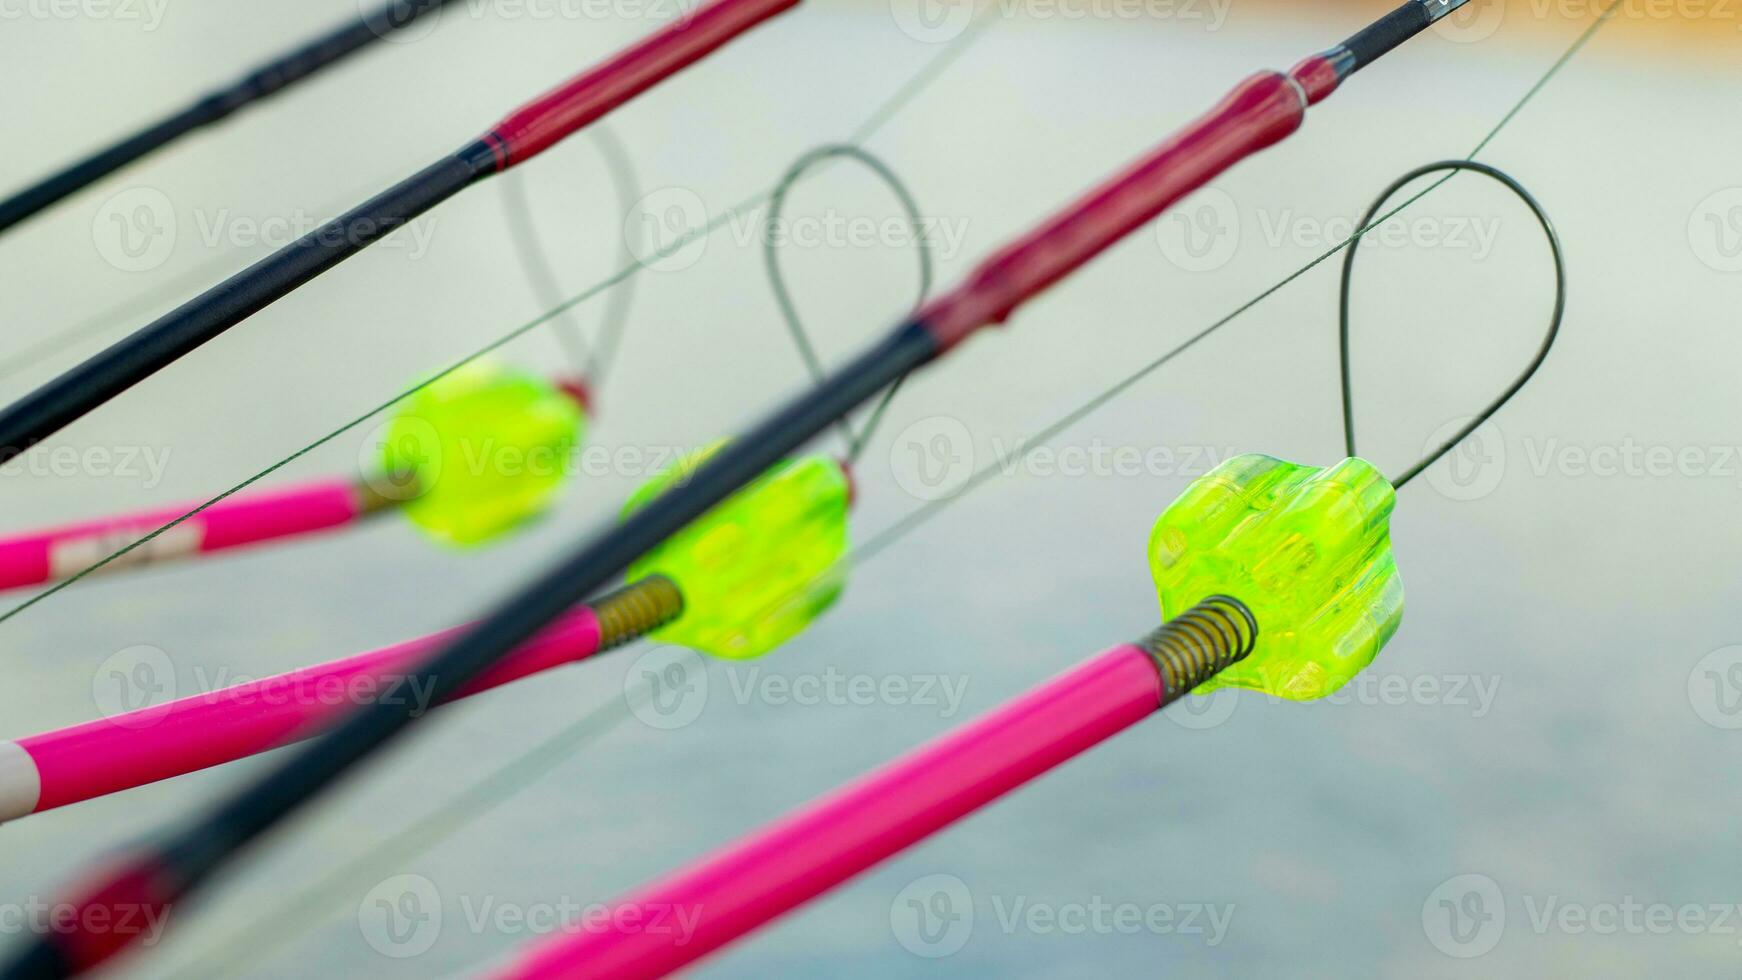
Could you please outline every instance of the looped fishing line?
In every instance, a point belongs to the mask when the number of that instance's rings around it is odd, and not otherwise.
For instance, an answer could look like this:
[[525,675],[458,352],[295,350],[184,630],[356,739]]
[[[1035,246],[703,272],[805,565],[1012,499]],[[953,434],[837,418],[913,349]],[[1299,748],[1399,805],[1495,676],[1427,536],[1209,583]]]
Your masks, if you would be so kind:
[[[1013,458],[1000,458],[973,472],[954,493],[918,507],[858,548],[861,562],[886,549],[1031,454],[1144,379],[1333,256],[1353,246],[1375,228],[1397,216],[1456,176],[1454,169],[1376,219],[1371,211],[1355,232],[1163,354],[1038,431]],[[1462,163],[1474,163],[1476,158],[1601,29],[1615,14],[1623,0],[1610,0],[1593,21],[1473,148]],[[1380,198],[1380,205],[1420,173],[1412,172],[1391,188]],[[1549,225],[1550,234],[1558,254],[1558,244]],[[1419,469],[1404,475],[1414,477]],[[1528,204],[1535,201],[1525,194]]]
[[[1433,173],[1470,171],[1484,175],[1506,186],[1531,210],[1543,230],[1551,253],[1555,278],[1555,300],[1549,325],[1540,349],[1514,382],[1452,437],[1391,482],[1396,489],[1400,489],[1447,454],[1497,413],[1529,382],[1553,348],[1564,318],[1567,286],[1564,257],[1559,236],[1545,210],[1529,191],[1507,173],[1487,164],[1466,159],[1442,161],[1418,167],[1389,184],[1360,220],[1362,229],[1371,228],[1374,217],[1391,197],[1415,180]],[[1342,405],[1346,452],[1349,457],[1356,456],[1350,349],[1351,296],[1354,262],[1360,249],[1350,248],[1345,251],[1339,298],[1339,347]]]
[[[589,344],[573,309],[564,310],[552,324],[552,333],[571,368],[596,392],[603,384],[615,357],[633,303],[637,281],[630,278],[608,296],[594,343]],[[547,250],[542,247],[527,195],[527,171],[519,171],[500,184],[512,239],[523,270],[542,308],[560,306],[565,293],[560,287]],[[606,122],[596,122],[590,130],[613,189],[621,224],[642,196],[640,181],[624,142]],[[632,263],[636,255],[625,225],[617,259],[624,264]]]
[[[922,212],[908,187],[886,163],[861,147],[849,143],[822,146],[805,154],[786,171],[772,193],[764,224],[764,259],[768,279],[783,319],[813,380],[820,384],[828,377],[794,303],[779,261],[778,232],[788,196],[799,180],[819,165],[838,159],[857,161],[872,171],[899,199],[916,242],[919,267],[919,292],[910,312],[917,312],[929,298],[934,282],[934,257],[931,244],[924,231]],[[905,374],[884,392],[861,431],[856,435],[845,416],[838,423],[847,447],[847,463],[856,462],[906,378]]]
[[[123,546],[75,574],[17,604],[0,615],[0,625],[96,573],[189,520],[303,458],[468,365],[492,353],[568,311],[628,281],[654,263],[679,252],[767,202],[773,188],[754,193],[649,254],[639,258],[586,289],[458,359],[244,479],[152,531]],[[853,132],[848,142],[865,142],[925,91],[979,39],[991,25],[998,22],[999,5],[991,2],[980,9],[963,32],[931,58],[890,95]]]
[[[469,788],[410,827],[391,835],[356,865],[304,889],[285,907],[231,937],[218,954],[220,962],[227,951],[235,956],[226,965],[232,967],[244,960],[257,965],[261,947],[283,942],[313,927],[347,887],[380,879],[383,854],[408,862],[474,822],[486,811],[529,785],[567,755],[604,732],[594,711],[523,754],[492,768]],[[1089,414],[1212,333],[1221,328],[1436,189],[1454,174],[1448,174],[1375,221],[1372,210],[1353,234],[1149,364],[1043,430],[1041,437],[1027,442],[1027,453]],[[957,493],[913,512],[860,548],[854,563],[862,566],[1001,471],[1002,461],[975,472]],[[1470,153],[1472,158],[1490,143],[1611,17],[1621,0],[1611,0],[1609,5]],[[876,129],[894,113],[892,107],[916,94],[953,58],[959,56],[964,42],[979,35],[977,30],[965,34],[885,105],[860,132]],[[1374,210],[1404,185],[1432,170],[1423,168],[1389,186]],[[684,238],[648,260],[655,260],[689,245],[693,239]],[[754,206],[754,199],[726,214],[729,218]],[[987,23],[984,10],[973,25]],[[578,297],[552,314],[587,297]],[[616,718],[626,717],[628,712],[614,712]],[[200,962],[210,966],[210,955]]]
[[[372,844],[357,860],[307,886],[269,916],[228,937],[177,972],[208,976],[236,976],[243,963],[257,964],[263,950],[282,945],[311,931],[325,917],[339,897],[381,879],[380,868],[404,865],[507,802],[522,789],[542,778],[588,743],[604,736],[632,714],[638,703],[651,697],[651,686],[644,680],[634,683],[621,700],[614,698],[590,709],[562,729],[491,770],[432,811]],[[871,169],[897,195],[920,242],[920,290],[915,309],[927,299],[935,276],[929,243],[920,235],[922,215],[908,188],[888,164],[860,147],[837,143],[807,153],[786,171],[771,195],[765,230],[775,229],[790,191],[805,175],[830,159],[851,158]],[[764,235],[767,271],[788,327],[812,375],[821,380],[824,371],[788,292],[773,235]],[[848,434],[849,444],[861,446],[900,383],[891,387],[860,438]],[[535,265],[548,270],[548,261],[540,254]],[[271,922],[270,931],[259,927]]]

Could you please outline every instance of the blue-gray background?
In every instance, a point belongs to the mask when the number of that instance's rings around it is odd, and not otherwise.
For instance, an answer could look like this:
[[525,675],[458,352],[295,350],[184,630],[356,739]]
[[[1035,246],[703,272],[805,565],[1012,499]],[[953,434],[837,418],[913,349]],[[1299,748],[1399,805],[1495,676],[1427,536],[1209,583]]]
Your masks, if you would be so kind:
[[[1393,534],[1410,597],[1406,623],[1362,686],[1329,706],[1217,701],[1149,722],[707,963],[705,977],[1172,974],[1350,976],[1735,975],[1742,921],[1712,911],[1742,900],[1735,820],[1742,622],[1736,601],[1742,464],[1736,457],[1741,143],[1733,128],[1736,26],[1711,13],[1691,27],[1628,14],[1610,24],[1486,151],[1538,192],[1565,236],[1573,290],[1563,342],[1540,375],[1474,447],[1403,492]],[[1000,479],[858,572],[840,605],[758,674],[714,665],[694,722],[665,731],[622,706],[640,651],[550,675],[449,711],[275,841],[136,968],[137,975],[422,976],[475,972],[535,938],[511,919],[475,927],[477,910],[595,903],[694,856],[1156,621],[1142,554],[1149,521],[1209,459],[1252,450],[1326,464],[1340,456],[1334,341],[1335,266],[1327,263],[1055,442],[1062,463]],[[1226,176],[1164,221],[905,390],[860,471],[859,537],[888,526],[929,491],[917,462],[986,461],[1322,251],[1396,173],[1470,150],[1590,20],[1585,5],[1494,4],[1480,17],[1424,38],[1319,109],[1297,138]],[[456,145],[514,103],[653,27],[659,6],[460,3],[436,24],[170,151],[0,240],[0,360],[93,320],[113,327],[0,380],[8,398],[261,252],[255,222],[318,219]],[[534,314],[542,305],[516,261],[500,186],[453,200],[424,223],[425,245],[372,249],[64,434],[65,446],[149,448],[162,472],[0,471],[0,528],[11,530],[213,494]],[[184,695],[451,626],[476,613],[600,522],[645,474],[622,459],[582,478],[549,521],[491,551],[443,552],[401,523],[83,585],[0,626],[0,739],[98,717],[115,658],[162,650]],[[1152,5],[1149,16],[996,15],[991,28],[869,144],[904,176],[937,226],[946,278],[1200,110],[1253,67],[1283,67],[1361,24],[1372,5],[1240,3]],[[1548,309],[1548,266],[1529,214],[1495,187],[1462,178],[1412,209],[1402,243],[1365,249],[1357,312],[1363,451],[1395,473],[1441,428],[1472,411],[1529,356]],[[804,149],[841,139],[946,45],[951,27],[865,0],[817,0],[613,118],[658,213],[702,201],[711,215],[766,186]],[[355,10],[351,0],[266,4],[163,0],[63,15],[18,3],[0,33],[0,188],[19,186],[56,162]],[[652,452],[709,441],[804,380],[763,280],[752,217],[646,276],[591,442]],[[185,812],[268,763],[256,759],[0,829],[0,904],[50,896],[80,864]],[[785,260],[826,357],[839,358],[904,310],[914,285],[908,246],[876,235],[789,247]],[[625,224],[594,145],[582,137],[518,172],[565,290],[578,291],[614,269]],[[590,711],[613,724],[536,781],[415,859],[383,858],[379,843]],[[1233,908],[1225,936],[1156,928],[1070,932],[1002,917],[1014,907]],[[966,685],[962,704],[790,704],[753,682],[835,675]],[[805,184],[789,212],[862,228],[899,213],[886,190],[844,167]],[[941,881],[973,926],[936,945],[902,925],[905,900]],[[442,928],[396,946],[371,908],[420,889],[438,897]],[[143,201],[169,201],[176,238],[139,259],[119,250],[117,224]],[[356,471],[368,425],[279,474],[282,480]],[[347,864],[356,878],[305,912],[275,919],[310,884]],[[560,350],[541,332],[509,347],[512,362],[554,371]],[[1629,902],[1708,922],[1659,931]],[[1155,466],[1097,465],[1161,448]],[[1483,917],[1453,922],[1442,900]]]

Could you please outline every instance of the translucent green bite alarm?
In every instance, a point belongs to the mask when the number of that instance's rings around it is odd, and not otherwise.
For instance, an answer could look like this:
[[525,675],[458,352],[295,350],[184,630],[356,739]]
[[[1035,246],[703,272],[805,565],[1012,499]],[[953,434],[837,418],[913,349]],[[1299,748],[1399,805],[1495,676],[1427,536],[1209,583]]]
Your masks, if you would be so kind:
[[1228,594],[1247,604],[1259,622],[1258,640],[1251,654],[1198,689],[1201,694],[1226,686],[1251,689],[1294,700],[1318,699],[1337,691],[1373,660],[1401,623],[1405,595],[1390,547],[1389,518],[1396,502],[1393,487],[1370,463],[1355,457],[1323,469],[1251,453],[1230,459],[1193,483],[1156,521],[1147,551],[1164,618],[1176,617],[1209,595]]
[[[845,585],[846,557],[850,549],[848,515],[852,493],[850,477],[839,462],[820,455],[782,462],[634,563],[627,574],[631,581],[658,574],[676,582],[684,597],[684,612],[676,621],[652,633],[655,639],[692,648],[724,659],[749,659],[768,653],[803,630],[837,599]],[[625,506],[625,518],[688,475],[722,446],[723,441],[689,456],[638,489]]]
[[494,363],[474,362],[413,394],[389,424],[380,459],[385,471],[409,482],[414,493],[401,508],[412,522],[438,540],[461,546],[480,544],[544,512],[560,489],[570,467],[572,451],[584,434],[585,412],[574,396],[541,378]]

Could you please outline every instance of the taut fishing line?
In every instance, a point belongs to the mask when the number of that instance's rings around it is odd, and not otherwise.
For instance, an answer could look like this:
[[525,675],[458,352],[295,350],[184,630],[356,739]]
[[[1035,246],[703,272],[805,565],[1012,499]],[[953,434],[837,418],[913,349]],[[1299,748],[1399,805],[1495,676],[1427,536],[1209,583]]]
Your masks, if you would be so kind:
[[180,975],[210,977],[239,975],[244,960],[258,967],[264,954],[304,936],[328,918],[332,903],[361,887],[366,890],[380,879],[378,868],[403,866],[492,812],[563,763],[584,746],[605,735],[651,700],[652,684],[645,678],[630,682],[621,698],[615,696],[587,711],[563,729],[483,776],[438,807],[400,830],[366,846],[351,861],[302,890],[270,915],[256,920],[254,925],[219,942],[215,947],[177,967]]
[[[477,821],[546,775],[569,756],[625,721],[652,691],[646,679],[629,685],[622,699],[613,698],[585,712],[572,723],[492,771],[448,801],[402,829],[382,838],[340,871],[320,878],[279,907],[179,971],[203,976],[234,975],[244,958],[258,960],[263,949],[279,948],[315,929],[331,915],[332,905],[354,893],[358,887],[371,885],[382,873],[380,869],[402,866]],[[919,257],[919,292],[913,308],[918,309],[929,296],[934,278],[934,256],[922,228],[923,214],[909,188],[887,163],[859,146],[833,143],[807,153],[786,171],[773,192],[764,226],[765,269],[794,345],[817,381],[825,374],[791,296],[778,259],[780,237],[776,234],[790,191],[810,172],[830,160],[848,159],[861,163],[894,193],[911,228]],[[891,386],[858,435],[843,427],[851,458],[862,449],[899,385]],[[543,254],[534,254],[528,268],[549,269]]]
[[[570,298],[459,359],[177,517],[74,574],[0,614],[0,625],[68,588],[205,511],[363,425],[371,419],[475,361],[499,349],[557,317],[634,277],[652,264],[677,253],[767,202],[772,197],[773,187],[751,195],[646,256],[642,257]],[[884,101],[852,135],[849,142],[865,142],[960,58],[994,20],[997,4],[984,6],[963,33],[925,64],[889,98]]]
[[[1522,376],[1484,413],[1483,417],[1401,478],[1408,481],[1437,460],[1495,412],[1530,379],[1554,342],[1564,313],[1565,271],[1558,237],[1541,206],[1521,185],[1505,174],[1474,160],[1611,19],[1623,0],[1610,0],[1596,18],[1462,160],[1430,165],[1410,172],[1385,190],[1354,233],[1163,354],[1038,431],[1013,458],[1001,458],[971,473],[956,492],[915,509],[858,548],[858,561],[863,562],[900,540],[1003,472],[1011,463],[1020,461],[1214,333],[1327,260],[1350,247],[1374,229],[1391,220],[1465,170],[1480,171],[1504,183],[1530,207],[1547,233],[1554,261],[1557,289],[1555,311],[1545,344]],[[1376,219],[1373,214],[1403,186],[1422,176],[1443,170],[1450,171]],[[1346,337],[1348,314],[1348,280],[1352,267],[1352,248],[1350,265],[1346,266],[1340,321]],[[1352,426],[1346,414],[1346,438],[1353,450]]]
[[[1394,486],[1400,488],[1438,460],[1497,412],[1534,376],[1558,337],[1566,306],[1566,271],[1559,237],[1545,210],[1527,189],[1505,172],[1474,159],[1608,21],[1621,0],[1614,0],[1463,160],[1450,160],[1418,167],[1388,185],[1367,211],[1354,233],[1161,356],[1042,429],[1037,437],[1026,441],[1017,461],[1113,400],[1176,357],[1339,252],[1346,253],[1338,308],[1345,437],[1349,455],[1355,456],[1349,358],[1350,303],[1355,243],[1463,171],[1478,172],[1503,184],[1531,210],[1543,230],[1550,249],[1555,279],[1554,311],[1543,344],[1519,377],[1467,427],[1399,477]],[[390,855],[393,862],[410,861],[494,809],[475,802],[484,786],[511,797],[554,769],[564,755],[576,751],[630,714],[616,709],[602,724],[599,717],[618,702],[613,699],[489,774],[454,800],[370,850],[372,855]],[[294,898],[290,904],[225,945],[226,950],[252,949],[262,942],[303,934],[332,912],[326,905],[357,885],[376,879],[387,860],[370,860],[365,869],[355,866],[320,881]],[[916,510],[859,548],[853,564],[862,566],[1000,473],[1010,460],[1000,460],[972,474],[957,493]],[[813,150],[790,169],[769,199],[780,203],[794,182],[822,159],[846,156],[865,164],[893,189],[917,227],[919,210],[893,170],[865,151],[849,145]],[[788,293],[772,241],[765,239],[769,279],[798,350],[814,376],[821,376],[822,368]],[[1414,180],[1443,171],[1445,175],[1383,215],[1377,214],[1391,198]],[[929,257],[921,235],[922,297],[931,282]],[[855,438],[848,429],[847,438],[855,454],[862,449],[868,431]],[[870,430],[895,390],[892,386],[866,426]],[[768,228],[777,221],[781,208],[771,205]],[[299,918],[298,928],[284,930],[286,916]],[[619,708],[627,708],[632,688]]]

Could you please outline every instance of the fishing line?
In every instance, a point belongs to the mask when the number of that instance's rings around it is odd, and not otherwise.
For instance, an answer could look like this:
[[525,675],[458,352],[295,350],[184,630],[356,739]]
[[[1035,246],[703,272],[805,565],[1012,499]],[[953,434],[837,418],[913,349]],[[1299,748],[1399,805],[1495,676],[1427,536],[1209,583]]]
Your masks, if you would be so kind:
[[[918,507],[857,549],[861,563],[901,540],[1010,467],[1119,396],[1179,356],[1327,260],[1350,247],[1375,228],[1381,226],[1455,177],[1464,168],[1452,169],[1377,219],[1366,221],[1355,232],[1195,334],[1043,428],[1013,456],[998,459],[972,473],[953,494]],[[1612,17],[1623,0],[1613,0],[1476,145],[1462,163],[1475,165],[1475,159],[1570,61]],[[1546,227],[1556,260],[1557,301],[1556,313],[1544,352],[1540,353],[1522,379],[1528,381],[1557,334],[1564,306],[1564,273],[1558,238],[1541,207],[1526,191],[1522,196]],[[1400,186],[1424,174],[1414,171],[1382,194],[1374,210],[1396,193]],[[1403,475],[1412,479],[1425,465]],[[1515,387],[1502,398],[1501,404],[1517,392]],[[1501,181],[1513,187],[1517,182],[1505,176]],[[1448,169],[1443,165],[1432,165],[1425,170]],[[1428,463],[1448,451],[1442,448]]]
[[[264,948],[279,947],[315,928],[331,914],[330,905],[343,896],[382,877],[378,869],[404,865],[476,821],[539,780],[584,745],[609,732],[635,709],[637,699],[650,693],[644,680],[631,689],[622,701],[613,698],[484,777],[448,803],[369,848],[366,863],[352,863],[301,892],[290,903],[259,922],[272,924],[244,931],[191,965],[198,976],[231,972],[244,956],[257,961]],[[787,170],[772,192],[765,221],[764,254],[768,276],[786,324],[812,376],[821,381],[824,371],[791,296],[779,262],[777,229],[792,188],[819,165],[838,158],[857,161],[872,171],[897,196],[918,245],[920,286],[913,308],[917,310],[928,298],[934,281],[934,255],[923,231],[923,216],[911,191],[887,163],[860,147],[835,143],[809,152]],[[536,288],[554,283],[546,257],[536,250],[522,250],[523,259]],[[533,231],[524,193],[511,192],[510,214],[522,233]],[[860,434],[845,433],[849,447],[862,446],[899,385],[892,386]],[[592,365],[593,358],[583,353],[580,359]]]
[[[578,750],[594,737],[605,734],[629,712],[617,712],[602,723],[599,718],[615,699],[494,771],[454,801],[372,848],[368,865],[348,867],[299,895],[290,906],[261,919],[262,926],[237,937],[227,945],[232,966],[242,950],[256,953],[264,943],[280,944],[313,928],[332,913],[328,905],[357,886],[385,877],[378,869],[404,865],[471,824],[554,769],[564,755]],[[1479,172],[1503,183],[1530,206],[1545,231],[1553,253],[1557,287],[1555,312],[1545,344],[1522,375],[1477,421],[1395,482],[1397,490],[1478,428],[1526,384],[1551,349],[1564,314],[1566,285],[1564,263],[1557,232],[1536,199],[1510,176],[1486,164],[1465,160],[1442,162],[1419,167],[1389,185],[1362,219],[1358,231],[1341,249],[1395,215],[1396,211],[1376,220],[1378,210],[1403,187],[1421,177],[1446,170]],[[1345,432],[1350,456],[1355,456],[1347,365],[1350,281],[1356,248],[1346,248],[1340,320],[1344,359]],[[904,521],[860,548],[853,564],[861,567],[925,523],[922,519]],[[1131,386],[1137,375],[1043,430],[1043,436],[1028,445],[1043,443]],[[926,515],[930,517],[999,470],[995,465],[977,473],[967,486]],[[853,150],[850,155],[867,163],[894,187],[900,184],[891,171],[862,151]],[[771,279],[784,289],[772,246],[767,251]],[[809,154],[787,174],[802,173],[804,161],[814,161],[830,151],[828,147]],[[1206,334],[1201,334],[1162,357],[1163,364]],[[1220,326],[1250,307],[1250,302],[1214,326]],[[213,971],[208,960],[201,960],[201,976]],[[286,934],[285,919],[297,923]],[[802,336],[803,325],[796,325],[795,335]]]
[[[131,296],[62,330],[56,331],[0,360],[0,380],[7,379],[38,365],[84,341],[104,336],[133,325],[133,321],[141,316],[157,314],[184,301],[217,278],[231,275],[263,257],[242,246],[233,247],[141,295]],[[317,213],[331,213],[339,210],[342,204],[330,203]],[[364,192],[360,188],[344,196],[344,200],[353,200]]]
[[[855,160],[873,172],[896,196],[903,209],[915,241],[919,267],[918,295],[908,314],[917,313],[929,298],[934,282],[934,253],[924,228],[921,210],[908,187],[887,163],[860,147],[849,143],[823,146],[804,155],[782,176],[771,197],[765,219],[763,241],[766,272],[782,318],[814,382],[821,384],[828,377],[794,302],[779,261],[780,225],[788,196],[799,180],[820,165],[833,160]],[[847,447],[847,463],[855,463],[907,377],[903,375],[879,399],[862,430],[856,434],[846,416],[837,423]]]
[[131,297],[125,301],[25,347],[0,361],[0,379],[6,379],[35,366],[85,340],[104,336],[129,323],[139,311],[177,302],[204,283],[231,270],[232,263],[224,256],[196,268],[166,285],[154,290],[145,297]]
[[[259,963],[263,950],[282,947],[318,927],[333,914],[332,905],[386,877],[486,815],[550,773],[560,763],[625,720],[651,692],[644,679],[627,690],[623,699],[613,698],[591,710],[560,731],[487,774],[441,807],[369,847],[367,854],[298,893],[288,903],[177,971],[202,976],[235,975],[243,959]],[[821,381],[824,370],[792,300],[778,260],[778,227],[787,197],[800,180],[823,163],[838,159],[857,161],[873,172],[898,197],[919,248],[920,289],[913,309],[918,309],[929,296],[934,279],[934,256],[922,229],[923,215],[908,187],[887,163],[859,146],[834,144],[809,151],[785,172],[773,191],[764,225],[764,254],[769,280],[795,344],[814,377]],[[528,249],[525,264],[535,283],[551,283],[550,266],[544,255]],[[860,435],[845,432],[850,447],[863,445],[899,385],[892,386]],[[533,231],[523,194],[513,194],[519,203],[508,211],[522,233]]]
[[[1339,307],[1339,328],[1345,432],[1348,455],[1355,456],[1349,361],[1349,316],[1355,244],[1369,232],[1391,219],[1460,171],[1478,172],[1503,184],[1528,206],[1542,228],[1551,251],[1556,285],[1554,311],[1542,347],[1518,378],[1468,426],[1393,482],[1398,490],[1456,446],[1507,403],[1531,379],[1552,348],[1565,315],[1566,273],[1560,239],[1545,210],[1531,193],[1507,173],[1473,159],[1568,60],[1564,55],[1470,154],[1472,159],[1445,161],[1416,168],[1388,185],[1363,216],[1356,233],[1140,370],[1042,430],[1042,435],[1026,444],[1025,455],[1124,392],[1180,354],[1339,251],[1345,252]],[[959,492],[911,515],[860,548],[853,564],[861,567],[1000,471],[1005,460],[976,472]],[[771,283],[806,364],[819,379],[823,372],[786,290],[772,241],[765,238],[765,250]],[[384,849],[397,854],[396,861],[409,861],[482,816],[457,814],[439,839],[405,841],[410,832],[389,838]],[[525,774],[523,783],[512,777],[498,781],[501,770],[485,778],[492,785],[506,785],[512,795],[548,773],[557,764],[525,765],[530,758],[543,758],[548,746],[539,745],[504,767]],[[1442,172],[1448,175],[1381,217],[1377,213],[1403,188],[1421,177]],[[896,188],[912,219],[917,210],[899,188],[898,177],[866,154],[851,152]],[[298,904],[337,900],[338,887],[305,894]],[[812,161],[830,152],[827,147],[806,156],[787,175],[794,180]],[[1575,52],[1607,17],[1608,10],[1570,50]],[[565,753],[581,747],[560,733],[550,741],[566,743]],[[241,938],[236,945],[244,948],[250,939],[267,940],[267,930]],[[781,209],[773,205],[767,227],[773,228]],[[776,200],[783,200],[789,182],[783,181]],[[281,913],[263,921],[279,924],[284,917]],[[356,877],[362,881],[381,877],[380,873]],[[923,280],[929,287],[929,276],[922,271]],[[877,411],[888,405],[887,395]],[[922,270],[927,268],[922,248]],[[344,875],[346,885],[356,883]],[[431,819],[443,820],[440,812]]]
[[[355,429],[399,403],[566,312],[623,283],[650,266],[711,235],[721,227],[767,203],[772,193],[772,187],[755,193],[646,256],[640,258],[556,306],[463,357],[204,502],[91,565],[0,614],[0,625],[5,623],[200,514]],[[997,3],[985,5],[963,33],[932,58],[889,98],[884,101],[854,133],[853,142],[865,141],[922,93],[996,20]]]
[[399,830],[368,845],[366,852],[296,894],[291,900],[192,960],[176,966],[174,973],[185,976],[238,976],[244,972],[243,962],[257,969],[266,951],[280,949],[322,925],[335,912],[334,905],[361,890],[365,891],[495,810],[572,757],[581,747],[611,732],[636,711],[651,702],[652,682],[646,678],[632,679],[621,698],[613,697],[586,711],[572,723],[476,781],[432,811]]
[[[552,332],[570,367],[595,391],[602,386],[621,339],[635,295],[636,280],[629,280],[608,296],[594,343],[589,344],[577,318],[565,311],[552,325]],[[541,247],[526,188],[528,176],[524,171],[501,183],[503,204],[520,264],[543,308],[559,305],[566,294],[560,287],[547,250]],[[593,129],[594,139],[616,199],[620,226],[642,196],[640,180],[624,143],[607,123],[599,122]],[[623,263],[632,263],[637,253],[629,241],[625,227],[617,259]]]
[[[1565,275],[1558,240],[1545,212],[1516,181],[1489,166],[1468,160],[1434,164],[1414,170],[1388,187],[1372,207],[1355,233],[1165,354],[1043,430],[1042,438],[1029,442],[1022,456],[1100,407],[1177,356],[1340,251],[1346,249],[1463,170],[1475,170],[1505,183],[1532,207],[1547,233],[1556,261],[1557,294],[1556,315],[1544,348],[1525,373],[1486,414],[1492,414],[1527,382],[1552,345],[1564,308]],[[977,471],[957,494],[914,512],[861,548],[855,563],[862,566],[997,473],[1001,464]],[[506,786],[510,795],[544,774],[554,763],[520,769],[530,756],[544,758],[545,746],[562,742],[566,747],[552,752],[572,752],[581,741],[566,741],[566,730],[485,777],[492,786]],[[1579,39],[1500,121],[1471,153],[1472,158],[1491,141],[1570,59],[1608,18],[1620,1],[1614,0]],[[1452,171],[1376,220],[1375,213],[1401,188],[1417,178],[1444,170]],[[331,896],[342,879],[348,885],[350,875],[333,876],[297,900],[293,908],[307,909]],[[448,821],[445,808],[425,819],[442,827],[442,839],[476,820],[460,812]],[[411,858],[437,841],[423,843],[414,829],[388,839],[396,854],[401,844],[412,849]],[[1354,250],[1345,264],[1345,287],[1341,323],[1347,325],[1347,280]],[[1438,458],[1437,454],[1405,475],[1405,481]],[[497,780],[506,769],[522,775]],[[1352,446],[1352,425],[1345,432]],[[477,792],[469,791],[462,797],[473,798]]]
[[[1469,171],[1487,176],[1508,188],[1529,207],[1544,232],[1551,253],[1555,279],[1555,300],[1548,329],[1538,352],[1508,388],[1447,441],[1391,482],[1397,491],[1450,452],[1497,413],[1527,384],[1548,356],[1558,336],[1564,318],[1567,290],[1565,262],[1560,239],[1549,217],[1535,197],[1509,174],[1489,165],[1468,159],[1437,162],[1414,169],[1387,186],[1362,218],[1364,227],[1394,194],[1420,177],[1435,173]],[[1360,249],[1350,248],[1345,253],[1339,296],[1339,356],[1346,455],[1356,457],[1350,350],[1350,310],[1354,261]]]

